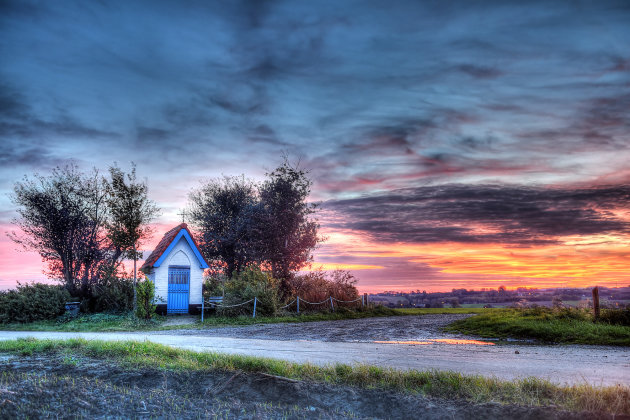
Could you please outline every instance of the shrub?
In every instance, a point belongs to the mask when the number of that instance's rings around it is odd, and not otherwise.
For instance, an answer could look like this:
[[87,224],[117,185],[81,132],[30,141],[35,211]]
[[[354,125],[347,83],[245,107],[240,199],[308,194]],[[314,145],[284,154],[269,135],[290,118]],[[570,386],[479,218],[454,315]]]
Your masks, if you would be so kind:
[[615,325],[630,326],[630,305],[624,309],[605,309],[601,311],[598,321],[599,322]]
[[[319,269],[302,275],[294,276],[291,280],[292,289],[294,290],[295,296],[299,296],[301,300],[312,302],[321,302],[331,297],[340,301],[352,301],[358,299],[359,294],[355,286],[357,281],[349,271],[343,270],[334,270],[329,272]],[[328,310],[330,306],[327,302],[320,305],[301,305],[300,310]],[[353,307],[361,305],[360,301],[350,303],[345,303],[335,302],[335,306],[346,306]]]
[[4,292],[0,292],[0,322],[4,323],[17,322],[24,323],[42,320],[53,319],[65,312],[65,303],[71,299],[70,295],[64,287],[56,285],[48,285],[39,283],[35,283],[30,285],[23,285],[19,283],[16,289]]
[[154,304],[155,292],[154,283],[147,279],[137,283],[136,289],[137,301],[136,316],[141,319],[150,319],[155,313],[156,305]]
[[112,273],[112,275],[105,276],[100,282],[92,287],[92,298],[87,304],[87,309],[91,312],[102,312],[106,311],[121,312],[129,311],[133,309],[133,279],[118,277],[117,273]]
[[205,276],[203,284],[203,297],[206,298],[213,296],[224,296],[225,283],[226,281],[225,276],[221,274],[217,275]]
[[[264,316],[276,316],[279,306],[278,281],[272,277],[270,273],[262,271],[260,268],[253,266],[245,269],[240,274],[236,275],[225,283],[224,305],[235,305],[257,298],[257,315]],[[248,315],[252,314],[253,308],[253,303],[245,305],[228,308],[223,308],[219,307],[217,312],[221,315],[228,316]]]

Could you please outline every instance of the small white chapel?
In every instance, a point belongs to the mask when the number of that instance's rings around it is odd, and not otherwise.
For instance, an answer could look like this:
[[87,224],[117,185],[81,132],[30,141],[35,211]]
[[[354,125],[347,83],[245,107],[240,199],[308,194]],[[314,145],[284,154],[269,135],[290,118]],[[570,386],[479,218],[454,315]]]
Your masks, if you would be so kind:
[[140,269],[155,286],[155,302],[157,306],[156,311],[163,314],[184,314],[201,312],[202,296],[203,274],[208,265],[201,253],[186,223],[182,223],[165,233],[162,239],[146,260]]

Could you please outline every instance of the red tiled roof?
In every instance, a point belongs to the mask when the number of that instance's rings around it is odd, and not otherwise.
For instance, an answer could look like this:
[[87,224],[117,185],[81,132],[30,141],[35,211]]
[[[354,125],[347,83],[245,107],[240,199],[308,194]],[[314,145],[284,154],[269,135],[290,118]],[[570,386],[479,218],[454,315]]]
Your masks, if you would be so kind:
[[181,223],[175,227],[165,233],[163,237],[151,254],[149,256],[141,267],[140,270],[151,267],[153,266],[166,250],[182,229],[186,229],[190,235],[196,247],[199,248],[192,234],[188,228],[186,223]]

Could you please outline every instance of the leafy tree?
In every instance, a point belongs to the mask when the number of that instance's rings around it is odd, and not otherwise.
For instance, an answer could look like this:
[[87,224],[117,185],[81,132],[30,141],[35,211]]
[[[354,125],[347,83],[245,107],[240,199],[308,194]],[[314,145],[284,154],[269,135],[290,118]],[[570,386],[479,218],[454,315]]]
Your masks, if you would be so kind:
[[104,243],[104,222],[107,215],[107,210],[104,202],[105,194],[104,180],[95,171],[89,176],[82,174],[74,163],[61,167],[55,168],[49,177],[35,175],[33,180],[25,177],[23,181],[15,184],[11,199],[18,207],[17,211],[20,218],[13,221],[24,234],[20,235],[13,232],[8,235],[13,241],[21,245],[26,249],[38,252],[44,261],[48,263],[49,276],[62,279],[70,293],[76,296],[87,296],[90,292],[91,281],[100,269],[100,264],[105,258],[108,250]]
[[189,211],[191,222],[200,232],[199,245],[203,253],[208,259],[223,265],[227,276],[240,273],[248,264],[257,260],[252,224],[258,207],[256,187],[253,182],[242,177],[225,177],[211,180],[189,194]]
[[137,271],[136,267],[137,259],[142,255],[136,251],[143,240],[151,236],[152,230],[148,224],[158,215],[159,211],[154,202],[148,199],[148,189],[147,184],[137,181],[135,164],[132,163],[132,171],[126,175],[118,166],[111,166],[109,169],[111,180],[108,184],[108,190],[107,203],[110,214],[107,225],[109,238],[115,250],[113,261],[117,261],[121,256],[133,259],[133,301],[135,306],[136,298]]
[[254,263],[271,270],[273,277],[280,280],[280,288],[283,299],[292,294],[291,279],[292,274],[308,265],[312,260],[312,251],[323,238],[318,236],[319,223],[312,217],[316,210],[316,205],[307,203],[312,183],[305,171],[293,166],[285,159],[284,163],[267,175],[267,179],[260,186],[242,177],[226,177],[209,181],[189,194],[190,220],[200,233],[200,247],[207,258],[223,265],[227,278],[237,274],[250,264]]
[[13,221],[23,233],[10,232],[9,237],[26,249],[36,251],[48,265],[48,275],[53,278],[62,279],[69,292],[74,296],[91,299],[99,281],[117,268],[123,257],[130,256],[136,257],[135,245],[148,234],[146,224],[155,213],[155,206],[146,199],[146,185],[138,183],[135,178],[135,167],[128,176],[116,167],[110,169],[111,183],[94,170],[89,174],[81,173],[76,164],[72,163],[62,167],[55,168],[49,177],[38,175],[16,183],[11,199],[18,207],[17,211],[20,217]]
[[319,223],[311,216],[316,212],[317,204],[310,204],[306,201],[310,193],[312,183],[305,171],[296,166],[292,166],[285,157],[284,163],[267,175],[267,180],[260,186],[260,200],[262,211],[258,212],[256,225],[260,259],[269,265],[274,278],[280,279],[280,288],[283,298],[292,293],[290,279],[293,272],[298,271],[312,262],[312,252],[316,245],[324,239],[318,236]]

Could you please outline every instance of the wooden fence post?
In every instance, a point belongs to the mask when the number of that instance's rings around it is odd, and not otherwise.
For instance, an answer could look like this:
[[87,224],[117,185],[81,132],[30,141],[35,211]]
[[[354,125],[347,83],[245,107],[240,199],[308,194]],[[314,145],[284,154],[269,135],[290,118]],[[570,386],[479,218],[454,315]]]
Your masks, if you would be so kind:
[[300,310],[300,299],[298,295],[297,297],[297,314],[299,314]]
[[592,289],[593,302],[594,318],[598,319],[600,315],[600,308],[599,303],[600,305],[599,298],[599,293],[597,285],[596,287]]
[[367,293],[364,293],[363,298],[363,306],[367,306],[368,304],[368,298]]
[[331,310],[332,311],[334,312],[334,308],[332,295],[330,298]]

